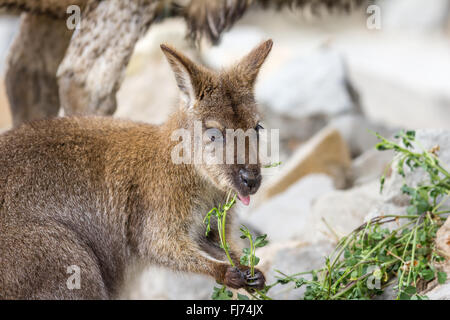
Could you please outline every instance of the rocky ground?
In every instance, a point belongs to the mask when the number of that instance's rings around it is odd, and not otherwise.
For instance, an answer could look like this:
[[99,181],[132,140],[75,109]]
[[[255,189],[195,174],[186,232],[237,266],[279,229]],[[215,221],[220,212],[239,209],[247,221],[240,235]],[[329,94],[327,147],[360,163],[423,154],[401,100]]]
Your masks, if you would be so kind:
[[[264,179],[263,186],[248,208],[240,208],[239,219],[258,233],[267,233],[271,244],[257,252],[269,282],[274,280],[276,268],[288,273],[305,271],[320,267],[339,239],[371,217],[387,212],[400,213],[405,212],[405,200],[400,191],[402,178],[394,174],[387,179],[385,193],[379,194],[379,178],[392,159],[393,153],[374,151],[375,137],[369,130],[377,131],[388,137],[401,128],[418,129],[417,138],[427,149],[439,144],[441,161],[450,168],[450,44],[448,13],[447,1],[437,1],[424,10],[416,0],[398,0],[395,5],[385,1],[380,2],[386,15],[381,30],[367,30],[365,15],[357,14],[345,18],[325,16],[321,18],[290,12],[257,12],[248,15],[225,35],[219,46],[211,47],[203,42],[199,51],[193,50],[185,40],[183,23],[177,19],[153,26],[140,42],[130,63],[125,81],[118,95],[119,109],[115,116],[155,123],[163,122],[176,105],[177,91],[173,76],[158,47],[161,42],[170,43],[187,53],[194,59],[213,67],[220,67],[230,63],[261,40],[270,37],[274,39],[274,48],[261,73],[256,89],[256,95],[265,116],[266,128],[280,128],[280,158],[282,165]],[[215,282],[207,277],[174,272],[158,267],[150,267],[123,292],[122,298],[147,299],[209,299]],[[301,298],[304,291],[285,286],[273,289],[271,296],[277,299]],[[450,258],[450,221],[437,235],[437,246]],[[0,130],[8,128],[11,122],[3,89],[0,85]],[[427,292],[429,298],[450,299],[450,283]],[[423,176],[415,173],[408,178],[417,183]],[[419,13],[421,18],[419,22],[411,18]]]

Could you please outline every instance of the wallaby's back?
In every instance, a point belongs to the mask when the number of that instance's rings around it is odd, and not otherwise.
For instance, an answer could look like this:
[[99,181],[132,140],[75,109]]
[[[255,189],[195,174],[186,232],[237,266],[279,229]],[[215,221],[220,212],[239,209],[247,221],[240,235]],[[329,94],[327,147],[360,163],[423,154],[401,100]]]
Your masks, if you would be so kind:
[[[127,227],[132,226],[130,214],[138,204],[129,195],[140,191],[133,189],[133,182],[140,170],[133,171],[133,163],[139,162],[139,157],[149,157],[148,161],[155,161],[149,141],[155,140],[157,129],[151,126],[103,118],[63,118],[46,121],[39,121],[25,125],[0,136],[0,235],[0,298],[56,298],[60,297],[85,298],[108,298],[108,292],[115,292],[123,274],[126,259],[133,248],[133,239],[128,237]],[[88,289],[67,291],[66,280],[69,276],[66,268],[72,265],[80,266],[84,283],[93,283]],[[35,279],[43,279],[36,289],[37,297],[26,284],[36,283]],[[138,149],[144,145],[148,153]],[[49,290],[41,290],[47,286]]]

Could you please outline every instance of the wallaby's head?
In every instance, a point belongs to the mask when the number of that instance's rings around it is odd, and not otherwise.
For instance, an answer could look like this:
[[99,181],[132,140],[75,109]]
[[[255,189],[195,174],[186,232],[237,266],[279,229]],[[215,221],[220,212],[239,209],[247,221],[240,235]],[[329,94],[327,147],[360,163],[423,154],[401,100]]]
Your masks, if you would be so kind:
[[199,65],[169,46],[160,45],[175,74],[177,84],[181,92],[181,111],[184,119],[181,125],[192,132],[194,137],[191,151],[196,147],[194,131],[200,128],[201,140],[200,147],[202,151],[201,161],[194,161],[197,170],[205,177],[210,180],[223,191],[234,190],[244,204],[248,204],[250,200],[249,196],[257,191],[261,182],[261,171],[259,158],[257,154],[258,144],[258,132],[261,128],[260,120],[255,101],[253,88],[260,68],[272,48],[272,41],[268,40],[262,43],[231,67],[224,70],[214,71]]

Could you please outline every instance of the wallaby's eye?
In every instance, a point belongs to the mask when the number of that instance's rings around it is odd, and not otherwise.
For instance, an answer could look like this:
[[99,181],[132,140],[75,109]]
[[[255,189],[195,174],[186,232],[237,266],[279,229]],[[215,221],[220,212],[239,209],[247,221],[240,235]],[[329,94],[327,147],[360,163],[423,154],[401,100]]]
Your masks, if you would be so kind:
[[215,128],[210,128],[205,131],[205,134],[210,141],[215,142],[221,141],[223,140],[223,136],[221,131],[219,129]]

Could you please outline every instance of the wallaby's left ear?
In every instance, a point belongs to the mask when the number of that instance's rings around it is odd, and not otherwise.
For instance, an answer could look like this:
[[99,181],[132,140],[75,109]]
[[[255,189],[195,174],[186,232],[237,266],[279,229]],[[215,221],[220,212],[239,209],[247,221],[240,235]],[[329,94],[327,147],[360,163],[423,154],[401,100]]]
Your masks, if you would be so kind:
[[236,66],[236,70],[239,74],[240,78],[250,85],[253,85],[255,81],[259,71],[262,65],[272,48],[273,42],[270,38],[269,40],[263,42],[255,48],[240,61]]
[[188,58],[171,47],[161,43],[161,48],[170,64],[175,76],[177,84],[181,92],[184,103],[187,108],[191,108],[194,104],[195,99],[198,97],[202,86],[202,80],[206,75],[203,69]]

